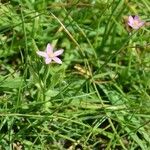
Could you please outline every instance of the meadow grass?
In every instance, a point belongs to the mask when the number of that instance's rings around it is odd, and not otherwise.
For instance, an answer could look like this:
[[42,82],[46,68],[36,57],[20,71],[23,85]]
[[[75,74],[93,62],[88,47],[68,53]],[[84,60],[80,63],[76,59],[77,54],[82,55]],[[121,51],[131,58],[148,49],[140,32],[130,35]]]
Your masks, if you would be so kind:
[[[150,149],[150,44],[149,18],[150,8],[150,2],[147,0],[136,1],[138,0],[38,0],[2,0],[0,3],[0,150],[14,149],[19,150],[23,149],[60,150],[82,150],[146,150]],[[36,54],[37,50],[44,51],[48,43],[52,44],[57,49],[64,49],[64,53],[61,56],[62,64],[50,63],[49,65],[45,64],[44,59]],[[147,23],[138,30],[131,29],[127,24],[127,19],[129,15],[137,15]]]

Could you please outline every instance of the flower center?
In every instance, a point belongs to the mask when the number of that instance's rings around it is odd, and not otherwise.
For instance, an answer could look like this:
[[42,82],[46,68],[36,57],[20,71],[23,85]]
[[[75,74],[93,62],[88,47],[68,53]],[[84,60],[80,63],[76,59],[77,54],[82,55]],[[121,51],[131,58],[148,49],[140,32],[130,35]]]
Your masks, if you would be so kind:
[[133,25],[137,27],[139,25],[139,21],[135,20],[133,23]]
[[51,58],[55,57],[54,53],[48,53],[49,58]]

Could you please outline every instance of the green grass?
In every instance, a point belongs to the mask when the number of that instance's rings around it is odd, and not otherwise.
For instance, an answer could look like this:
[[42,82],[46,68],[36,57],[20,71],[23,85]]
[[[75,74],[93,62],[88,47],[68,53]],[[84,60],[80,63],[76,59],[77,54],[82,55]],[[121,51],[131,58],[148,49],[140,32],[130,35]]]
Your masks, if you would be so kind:
[[[26,149],[57,150],[74,149],[97,150],[101,149],[110,150],[146,150],[150,149],[150,48],[150,36],[149,24],[150,2],[147,0],[136,1],[120,0],[116,1],[110,0],[52,0],[19,0],[3,1],[0,2],[0,104],[0,150],[16,149],[21,145]],[[46,65],[43,59],[36,54],[36,50],[45,50],[47,43],[51,43],[57,49],[65,49],[61,58],[63,62],[62,65],[56,64],[52,64]],[[146,21],[145,26],[136,31],[128,28],[126,18],[130,15],[139,15],[142,20]]]

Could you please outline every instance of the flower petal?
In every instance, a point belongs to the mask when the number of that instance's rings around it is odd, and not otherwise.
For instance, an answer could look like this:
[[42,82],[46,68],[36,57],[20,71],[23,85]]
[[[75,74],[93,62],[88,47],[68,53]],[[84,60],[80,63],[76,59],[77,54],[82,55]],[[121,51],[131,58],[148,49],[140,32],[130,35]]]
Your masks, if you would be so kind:
[[128,21],[128,25],[132,27],[133,29],[133,24],[129,22]]
[[54,52],[54,56],[58,56],[62,54],[64,51],[62,48],[61,50],[59,50]]
[[46,65],[47,64],[51,63],[52,59],[50,58],[46,58],[45,61]]
[[46,49],[47,54],[49,54],[53,53],[53,46],[52,48],[51,44],[48,43]]
[[128,18],[128,22],[131,23],[133,23],[134,20],[132,16],[129,16]]
[[132,26],[133,29],[137,30],[141,27],[138,26]]
[[58,57],[54,57],[52,58],[56,63],[61,64],[62,64],[62,62]]
[[140,28],[141,27],[146,23],[143,21],[139,23]]
[[47,53],[42,51],[37,51],[36,53],[40,56],[47,58],[45,57],[47,57]]
[[138,16],[134,16],[134,20],[140,21],[139,17]]

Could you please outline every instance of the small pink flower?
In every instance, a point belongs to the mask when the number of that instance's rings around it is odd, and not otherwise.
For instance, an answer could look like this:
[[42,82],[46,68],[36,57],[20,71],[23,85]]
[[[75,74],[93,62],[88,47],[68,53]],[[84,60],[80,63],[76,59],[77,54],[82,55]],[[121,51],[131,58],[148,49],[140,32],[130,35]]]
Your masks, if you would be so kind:
[[47,64],[48,64],[52,62],[52,60],[59,64],[62,64],[62,61],[56,56],[58,56],[62,54],[64,50],[62,49],[61,49],[57,51],[53,52],[53,48],[48,42],[45,52],[41,51],[37,51],[37,54],[40,56],[44,57],[46,65]]
[[145,22],[141,21],[139,17],[137,16],[131,17],[133,16],[129,16],[128,19],[128,25],[134,29],[136,29],[136,30],[143,26]]

